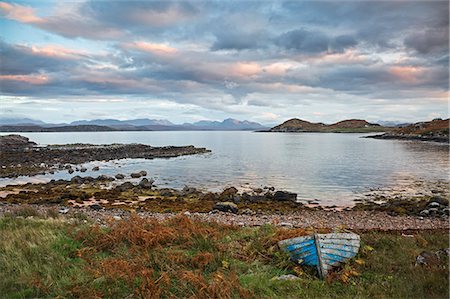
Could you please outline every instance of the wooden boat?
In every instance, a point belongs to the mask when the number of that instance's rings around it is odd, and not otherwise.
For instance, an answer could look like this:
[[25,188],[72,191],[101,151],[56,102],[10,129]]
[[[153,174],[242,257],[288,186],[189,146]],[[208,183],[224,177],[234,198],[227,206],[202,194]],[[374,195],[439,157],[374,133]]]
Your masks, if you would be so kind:
[[280,247],[290,255],[292,260],[297,263],[316,267],[320,278],[325,278],[331,268],[339,265],[355,256],[358,252],[360,245],[360,239],[359,235],[352,233],[332,233],[328,234],[317,234],[289,239],[283,240],[278,243]]

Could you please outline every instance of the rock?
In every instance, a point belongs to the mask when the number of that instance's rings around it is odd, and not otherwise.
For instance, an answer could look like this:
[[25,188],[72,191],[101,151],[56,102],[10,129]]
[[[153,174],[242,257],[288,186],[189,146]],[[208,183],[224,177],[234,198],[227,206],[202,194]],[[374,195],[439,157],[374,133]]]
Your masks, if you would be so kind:
[[222,197],[226,197],[231,196],[237,194],[238,191],[237,188],[233,187],[228,187],[230,188],[227,188],[222,192],[220,196]]
[[435,201],[431,202],[426,206],[429,208],[436,208],[440,207],[440,204],[437,202],[433,202]]
[[153,185],[154,181],[152,180],[148,180],[147,178],[143,178],[139,183],[138,185],[142,188],[145,189],[151,189]]
[[34,147],[38,144],[29,140],[29,138],[20,135],[14,134],[10,134],[12,135],[0,136],[0,147],[1,151],[10,151],[23,150]]
[[439,213],[439,209],[435,208],[431,208],[429,209],[428,210],[430,215],[437,215]]
[[259,194],[263,192],[263,189],[261,188],[257,188],[252,190],[257,194]]
[[62,208],[57,211],[61,214],[67,214],[69,212],[69,208]]
[[101,175],[96,178],[97,181],[113,181],[116,179],[110,176],[105,175]]
[[218,198],[217,194],[210,192],[203,194],[200,199],[200,200],[213,201],[217,200]]
[[287,274],[289,275],[283,275],[276,277],[272,278],[272,280],[285,281],[291,281],[300,279],[300,278],[292,274]]
[[125,175],[118,173],[120,174],[116,174],[115,177],[117,179],[124,179],[125,177]]
[[273,199],[277,201],[296,201],[297,199],[297,195],[298,194],[289,192],[283,191],[276,191],[274,195],[273,194]]
[[213,206],[213,210],[217,210],[223,212],[228,212],[235,213],[235,215],[238,211],[238,209],[237,205],[232,202],[218,202]]
[[172,190],[168,189],[161,189],[160,191],[159,189],[159,194],[164,197],[169,197],[174,196],[174,192]]
[[71,168],[69,170],[68,168],[68,173],[71,174],[75,171]]
[[98,211],[103,209],[101,205],[97,204],[92,204],[94,205],[90,205],[90,208],[94,210]]
[[128,191],[129,190],[135,187],[131,182],[124,182],[124,183],[115,187],[115,190],[122,192]]
[[416,261],[415,265],[418,266],[418,265],[423,266],[429,266],[438,265],[440,262],[441,258],[440,254],[437,253],[439,252],[434,252],[424,251],[416,257]]
[[100,167],[99,169],[99,166],[96,166],[92,168],[92,171],[99,171]]
[[192,187],[184,186],[184,188],[182,190],[182,194],[184,195],[188,195],[197,193],[197,189]]
[[185,211],[183,214],[183,215],[188,216],[192,215],[191,214],[189,211]]
[[450,215],[450,208],[444,208],[442,211],[442,213],[448,216]]
[[428,205],[429,205],[434,202],[439,204],[443,206],[449,206],[449,201],[446,199],[442,197],[438,196],[434,196],[428,203]]
[[423,216],[428,216],[430,214],[429,210],[425,210],[427,209],[420,211],[419,215],[425,217]]
[[83,167],[81,167],[80,170],[80,172],[86,172],[87,170],[87,168]]
[[114,220],[118,221],[122,219],[120,216],[116,215],[114,215],[113,218]]
[[141,173],[132,173],[129,175],[133,178],[140,178],[142,176]]
[[141,171],[138,173],[142,176],[147,176],[147,172],[143,170],[144,171]]
[[71,183],[76,184],[78,185],[83,184],[84,180],[83,178],[77,175],[77,176],[72,177],[71,179]]
[[239,195],[235,195],[234,197],[233,195],[232,201],[236,204],[240,203],[241,201],[241,197]]

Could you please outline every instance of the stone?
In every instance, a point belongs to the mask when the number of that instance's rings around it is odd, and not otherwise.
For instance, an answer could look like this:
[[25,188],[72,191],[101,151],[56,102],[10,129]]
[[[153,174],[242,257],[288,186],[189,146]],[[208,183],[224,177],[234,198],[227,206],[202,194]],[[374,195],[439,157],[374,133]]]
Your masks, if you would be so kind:
[[183,214],[183,215],[188,216],[192,215],[191,214],[189,211],[185,211]]
[[129,175],[133,178],[140,178],[142,176],[141,173],[132,173]]
[[164,197],[169,197],[174,196],[174,194],[172,190],[168,189],[161,189],[159,192],[160,195]]
[[276,191],[273,196],[273,199],[277,201],[296,201],[297,199],[297,195],[298,194],[284,191]]
[[142,176],[147,176],[147,172],[143,170],[138,173]]
[[431,213],[429,211],[425,209],[425,210],[420,211],[419,214],[421,216],[427,216]]
[[263,189],[261,188],[257,188],[252,190],[257,194],[259,194],[263,192]]
[[69,212],[69,208],[62,208],[57,211],[61,214],[67,214]]
[[92,204],[94,205],[90,205],[90,208],[94,210],[98,211],[103,209],[101,205],[97,204]]
[[101,181],[113,181],[116,179],[110,176],[105,175],[101,175],[97,177],[96,180]]
[[144,189],[151,189],[153,185],[154,181],[152,179],[148,180],[147,178],[143,178],[139,183],[138,186]]
[[437,202],[433,202],[435,201],[431,202],[428,204],[428,208],[436,208],[440,207],[440,204]]
[[87,170],[87,168],[83,167],[81,167],[80,170],[80,172],[86,172]]
[[114,220],[118,221],[122,219],[120,216],[116,215],[114,215],[113,218]]
[[213,206],[213,210],[217,210],[223,212],[230,212],[236,214],[238,211],[238,206],[232,202],[218,202]]
[[230,188],[226,188],[221,194],[221,197],[226,197],[231,196],[237,194],[238,191],[237,188],[233,187],[228,187]]
[[435,265],[439,264],[440,258],[440,256],[435,252],[424,251],[416,257],[416,261],[415,265],[418,266],[428,266]]
[[92,171],[99,171],[100,167],[99,169],[99,166],[96,166],[92,168]]
[[115,190],[122,192],[128,191],[129,190],[135,187],[134,186],[131,182],[126,182],[122,184],[115,187]]
[[184,195],[188,195],[197,193],[197,189],[192,187],[184,186],[184,188],[182,190],[182,194]]
[[120,174],[116,174],[115,177],[117,179],[124,179],[125,177],[125,175],[118,173]]
[[428,210],[431,215],[435,215],[439,213],[439,209],[435,208],[432,208],[428,209]]
[[77,176],[72,177],[71,179],[71,183],[76,184],[78,185],[83,184],[84,180],[83,178],[77,175]]
[[75,171],[71,168],[69,170],[68,168],[68,173],[71,174]]

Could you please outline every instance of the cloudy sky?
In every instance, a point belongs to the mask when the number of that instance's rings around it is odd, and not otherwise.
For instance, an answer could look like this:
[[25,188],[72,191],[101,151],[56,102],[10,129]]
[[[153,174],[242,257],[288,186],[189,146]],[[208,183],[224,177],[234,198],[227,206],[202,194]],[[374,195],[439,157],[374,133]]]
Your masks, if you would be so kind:
[[173,2],[135,1],[35,1],[0,1],[0,59],[1,115],[23,116],[54,122],[101,118],[164,118],[176,123],[206,119],[239,118],[270,124],[297,117],[312,121],[332,122],[348,118],[363,118],[371,121],[384,120],[415,121],[448,116],[449,76],[449,1],[415,1],[289,1],[191,1]]

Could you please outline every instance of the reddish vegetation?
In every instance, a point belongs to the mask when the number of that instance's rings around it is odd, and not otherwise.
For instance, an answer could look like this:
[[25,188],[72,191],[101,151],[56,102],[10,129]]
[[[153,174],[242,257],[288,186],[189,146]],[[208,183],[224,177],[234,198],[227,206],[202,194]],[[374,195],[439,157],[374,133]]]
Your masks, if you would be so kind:
[[448,137],[449,131],[450,119],[446,119],[444,120],[440,119],[436,119],[429,122],[421,122],[410,125],[396,130],[391,133],[404,134],[419,135],[438,134],[440,133],[444,135],[445,133]]
[[321,123],[313,123],[299,119],[295,118],[287,121],[271,129],[270,131],[279,132],[296,132],[294,131],[303,132],[322,132],[333,131],[343,129],[353,129],[374,128],[381,127],[376,124],[372,124],[364,120],[360,120],[356,119],[345,120],[332,124],[328,125]]

